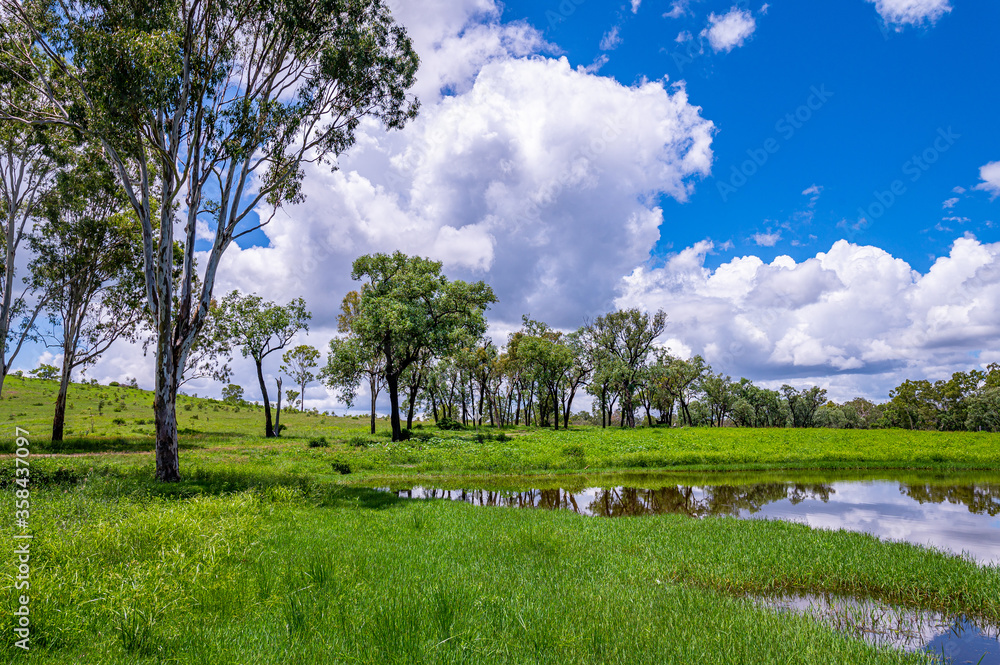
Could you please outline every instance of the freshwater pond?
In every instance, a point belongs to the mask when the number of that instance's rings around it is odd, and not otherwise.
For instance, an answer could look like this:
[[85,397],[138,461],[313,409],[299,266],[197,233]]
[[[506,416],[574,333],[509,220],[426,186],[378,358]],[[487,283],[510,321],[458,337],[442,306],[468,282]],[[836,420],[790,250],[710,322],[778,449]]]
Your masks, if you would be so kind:
[[[404,498],[463,501],[474,505],[569,510],[588,516],[617,517],[674,513],[697,518],[713,516],[794,521],[817,528],[865,532],[887,540],[904,541],[962,555],[982,565],[1000,566],[1000,474],[975,473],[872,475],[767,474],[755,475],[723,473],[689,477],[674,474],[505,480],[505,488],[485,489],[469,486],[394,486],[376,488]],[[843,631],[876,644],[911,650],[921,649],[938,655],[943,662],[1000,665],[1000,627],[976,624],[963,617],[952,617],[882,605],[865,599],[806,596],[754,600],[776,610],[806,613]]]
[[[698,518],[709,516],[731,516],[744,519],[774,519],[797,522],[816,528],[862,531],[884,539],[910,542],[966,556],[983,565],[1000,565],[1000,476],[929,476],[909,475],[903,479],[826,477],[822,478],[768,477],[754,483],[746,476],[729,477],[718,473],[700,482],[671,483],[662,476],[615,476],[614,484],[583,487],[518,487],[515,483],[506,489],[451,488],[446,486],[379,487],[403,498],[461,500],[474,505],[571,510],[587,516],[614,517],[676,513]],[[600,482],[595,476],[585,480]]]

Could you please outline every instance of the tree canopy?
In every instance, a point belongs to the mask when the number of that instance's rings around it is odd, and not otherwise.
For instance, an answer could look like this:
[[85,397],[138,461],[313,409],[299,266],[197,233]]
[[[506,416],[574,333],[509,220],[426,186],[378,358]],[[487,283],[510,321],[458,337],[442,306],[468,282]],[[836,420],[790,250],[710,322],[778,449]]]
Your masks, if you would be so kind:
[[[277,432],[272,424],[270,402],[263,370],[263,361],[269,355],[286,347],[293,337],[301,331],[307,330],[311,315],[306,309],[303,298],[293,299],[288,305],[280,305],[267,301],[255,294],[243,295],[234,290],[223,299],[218,308],[218,319],[219,335],[240,348],[243,356],[253,358],[264,405],[266,438],[276,436]],[[278,400],[281,397],[279,384]]]
[[443,355],[458,347],[464,335],[481,336],[486,330],[485,309],[497,300],[491,288],[481,281],[470,284],[460,280],[450,281],[441,273],[442,263],[419,257],[410,257],[398,251],[392,254],[373,254],[360,257],[353,263],[352,278],[363,282],[357,313],[349,321],[351,331],[364,346],[378,349],[385,360],[384,371],[390,399],[393,440],[399,440],[403,434],[399,419],[399,380],[405,370],[425,353]]

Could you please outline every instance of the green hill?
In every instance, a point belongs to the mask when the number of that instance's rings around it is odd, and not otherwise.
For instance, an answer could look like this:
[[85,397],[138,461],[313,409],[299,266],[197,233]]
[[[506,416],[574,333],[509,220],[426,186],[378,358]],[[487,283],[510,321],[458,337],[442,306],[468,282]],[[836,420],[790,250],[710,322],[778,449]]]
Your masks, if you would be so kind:
[[[0,422],[12,430],[15,426],[29,431],[34,451],[59,453],[115,451],[120,452],[152,451],[154,447],[153,392],[121,385],[71,384],[68,395],[64,442],[51,443],[51,431],[54,407],[58,385],[57,381],[8,376],[0,403]],[[183,447],[242,439],[263,438],[264,420],[263,407],[251,404],[238,406],[213,399],[179,395],[177,409],[178,425]],[[284,438],[300,439],[327,436],[341,436],[351,432],[365,431],[369,421],[363,417],[338,417],[283,409],[281,415]],[[12,437],[3,436],[0,445],[0,452],[11,452]]]

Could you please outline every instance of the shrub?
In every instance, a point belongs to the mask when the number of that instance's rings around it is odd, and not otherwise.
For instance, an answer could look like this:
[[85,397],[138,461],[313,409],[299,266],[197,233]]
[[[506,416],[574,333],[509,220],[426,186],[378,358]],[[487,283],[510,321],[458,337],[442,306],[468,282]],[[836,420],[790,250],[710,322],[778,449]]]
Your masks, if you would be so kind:
[[448,417],[444,417],[437,422],[437,427],[442,430],[461,430],[465,427],[460,423]]
[[362,435],[354,435],[347,440],[347,444],[353,447],[358,448],[366,448],[370,446],[372,442],[366,436]]
[[113,424],[118,425],[124,425],[126,421],[125,420],[124,418],[114,418],[112,421]]
[[334,471],[344,475],[350,474],[352,471],[350,463],[346,461],[340,460],[334,460],[331,464]]
[[315,437],[308,440],[308,447],[312,448],[323,447],[329,447],[329,444],[325,437]]

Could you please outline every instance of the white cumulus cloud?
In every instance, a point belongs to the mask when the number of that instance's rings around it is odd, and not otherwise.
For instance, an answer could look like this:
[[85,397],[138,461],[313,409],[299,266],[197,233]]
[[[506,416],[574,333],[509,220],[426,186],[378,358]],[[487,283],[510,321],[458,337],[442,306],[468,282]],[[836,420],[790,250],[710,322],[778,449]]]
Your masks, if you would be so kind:
[[877,11],[887,25],[894,27],[898,31],[907,25],[920,25],[926,23],[933,24],[944,15],[950,12],[952,8],[949,0],[867,0],[874,3]]
[[992,199],[1000,195],[1000,161],[995,161],[982,166],[980,170],[980,178],[982,182],[976,185],[975,189],[989,192]]
[[889,390],[907,378],[944,378],[978,364],[974,356],[997,357],[1000,344],[1000,243],[988,244],[969,236],[955,240],[948,255],[939,258],[924,275],[879,248],[838,241],[827,251],[799,262],[782,255],[767,264],[755,255],[735,258],[710,271],[704,261],[714,245],[706,241],[677,253],[658,268],[639,267],[623,280],[617,305],[653,311],[661,307],[669,314],[666,334],[702,354],[717,368],[735,376],[745,376],[764,382],[816,383],[829,388],[837,399],[848,399],[856,394],[885,399]]
[[701,36],[707,37],[712,48],[717,52],[724,51],[729,52],[734,48],[742,46],[747,38],[751,36],[756,28],[755,19],[749,11],[733,7],[729,12],[723,15],[718,15],[713,12],[709,17],[709,26],[702,31]]

